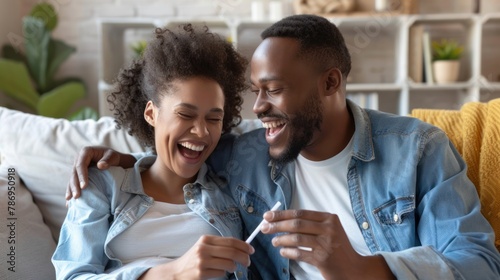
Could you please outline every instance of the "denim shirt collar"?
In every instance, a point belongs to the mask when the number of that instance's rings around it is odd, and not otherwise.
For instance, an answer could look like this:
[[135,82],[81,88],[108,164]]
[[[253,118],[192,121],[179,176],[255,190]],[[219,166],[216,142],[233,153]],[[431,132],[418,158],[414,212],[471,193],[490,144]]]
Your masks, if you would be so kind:
[[353,116],[355,125],[355,129],[353,143],[353,157],[354,157],[362,161],[368,162],[375,159],[374,147],[372,135],[370,118],[368,116],[365,110],[360,107],[350,100],[348,98],[346,101],[349,109]]
[[[217,176],[213,176],[208,167],[204,162],[197,175],[196,181],[190,184],[209,190],[213,189],[213,185],[214,181],[217,185],[222,185],[223,183]],[[144,191],[142,183],[141,176],[127,176],[124,180],[121,189],[124,192],[141,195],[146,195]],[[158,156],[151,154],[140,159],[135,163],[133,168],[135,173],[140,173],[145,170],[151,167],[155,161]],[[127,182],[132,179],[132,184]]]

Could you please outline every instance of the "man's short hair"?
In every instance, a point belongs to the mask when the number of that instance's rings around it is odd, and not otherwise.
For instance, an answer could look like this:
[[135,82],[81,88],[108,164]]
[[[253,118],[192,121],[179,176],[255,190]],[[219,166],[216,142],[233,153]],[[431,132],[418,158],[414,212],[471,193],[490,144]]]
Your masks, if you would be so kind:
[[332,23],[323,17],[312,15],[293,15],[285,18],[275,23],[262,32],[261,36],[263,40],[270,37],[278,37],[293,38],[298,40],[301,48],[300,50],[301,54],[305,55],[317,62],[323,70],[333,67],[338,68],[341,72],[345,79],[349,73],[351,68],[351,58],[343,37],[338,28]]

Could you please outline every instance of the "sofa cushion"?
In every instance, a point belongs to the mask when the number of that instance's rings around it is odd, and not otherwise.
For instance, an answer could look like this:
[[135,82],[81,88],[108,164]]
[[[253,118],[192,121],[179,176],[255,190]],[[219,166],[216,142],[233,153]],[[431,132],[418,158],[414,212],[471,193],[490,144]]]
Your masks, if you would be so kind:
[[127,153],[144,151],[138,141],[123,130],[117,130],[112,118],[104,117],[99,120],[70,121],[63,119],[53,119],[20,112],[0,107],[0,153],[2,157],[2,162],[6,161],[14,168],[32,195],[52,233],[53,238],[57,241],[61,225],[66,215],[65,198],[65,192],[70,176],[74,160],[81,148],[88,145],[101,145],[110,147],[118,151]]
[[43,217],[38,208],[35,204],[32,196],[20,180],[18,174],[17,170],[4,161],[0,166],[0,204],[2,207],[0,214],[2,225],[0,231],[0,241],[2,248],[0,256],[0,269],[4,276],[0,279],[55,279],[55,272],[50,260],[56,245],[53,239],[50,231],[43,221]]

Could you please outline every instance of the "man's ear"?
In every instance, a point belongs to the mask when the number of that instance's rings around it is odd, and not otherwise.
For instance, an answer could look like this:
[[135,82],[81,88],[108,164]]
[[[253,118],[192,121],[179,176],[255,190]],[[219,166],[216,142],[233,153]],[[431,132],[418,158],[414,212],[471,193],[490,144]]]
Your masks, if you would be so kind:
[[342,75],[341,71],[337,68],[331,68],[324,72],[324,86],[325,94],[326,96],[331,95],[339,91],[342,84]]
[[151,100],[147,102],[146,107],[144,111],[144,117],[146,121],[147,122],[153,127],[155,127],[156,118],[157,114],[157,109],[153,102]]

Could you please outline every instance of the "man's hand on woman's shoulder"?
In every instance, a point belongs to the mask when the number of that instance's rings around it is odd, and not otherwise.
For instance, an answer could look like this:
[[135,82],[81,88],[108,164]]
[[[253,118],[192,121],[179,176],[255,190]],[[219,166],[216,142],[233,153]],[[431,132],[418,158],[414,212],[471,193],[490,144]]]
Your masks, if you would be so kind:
[[99,146],[88,146],[81,149],[74,163],[72,174],[67,187],[66,194],[66,200],[73,198],[77,198],[81,195],[81,190],[85,188],[88,184],[88,167],[95,164],[99,169],[104,170],[112,166],[120,166],[124,168],[131,168],[137,160],[131,155],[118,152],[110,148]]

